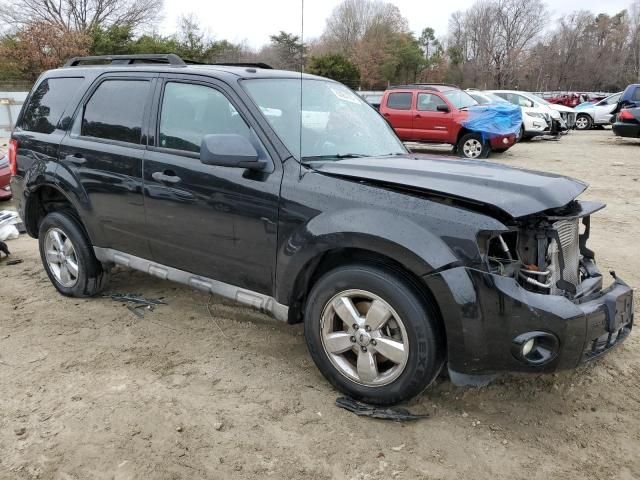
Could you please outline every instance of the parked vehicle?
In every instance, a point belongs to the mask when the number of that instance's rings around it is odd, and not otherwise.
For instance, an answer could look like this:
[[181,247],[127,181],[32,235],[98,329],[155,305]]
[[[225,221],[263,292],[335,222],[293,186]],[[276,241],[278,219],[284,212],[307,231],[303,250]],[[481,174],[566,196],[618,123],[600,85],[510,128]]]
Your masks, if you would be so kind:
[[609,96],[604,99],[597,102],[586,102],[577,106],[575,109],[577,113],[575,128],[578,130],[587,130],[595,126],[601,126],[609,124],[612,113],[616,108],[618,102],[622,96],[622,92],[620,92]]
[[622,94],[618,103],[618,108],[612,113],[618,113],[621,109],[625,108],[629,108],[640,107],[640,84],[631,84],[626,87]]
[[366,101],[377,110],[379,110],[382,97],[384,92],[380,91],[359,91],[355,93],[357,93]]
[[467,93],[452,85],[436,84],[414,84],[416,85],[395,86],[385,91],[381,102],[380,111],[393,127],[402,141],[451,144],[460,156],[468,158],[487,158],[491,152],[504,152],[514,144],[522,121],[520,112],[507,106],[493,104],[481,106]]
[[612,126],[614,134],[618,136],[634,138],[640,138],[640,107],[633,108],[624,108],[615,116],[615,121]]
[[492,93],[500,97],[517,106],[521,107],[523,122],[518,136],[518,140],[556,133],[553,120],[560,121],[561,117],[559,112],[550,108],[536,97],[525,92],[506,90],[491,90],[487,93]]
[[467,383],[473,375],[509,371],[548,372],[577,365],[605,353],[629,335],[633,320],[632,290],[617,276],[606,289],[588,245],[590,216],[605,205],[576,199],[588,186],[578,180],[490,163],[410,154],[386,122],[357,95],[337,82],[309,75],[243,66],[188,65],[175,55],[72,58],[65,68],[44,72],[30,94],[11,137],[9,159],[15,175],[11,182],[28,235],[38,239],[43,266],[54,287],[63,295],[81,297],[96,295],[106,287],[111,266],[118,264],[245,303],[291,323],[304,321],[304,334],[311,356],[320,370],[336,388],[356,398],[378,404],[393,404],[417,394],[432,382],[446,362],[453,382]]
[[474,89],[466,89],[465,91],[480,105],[485,105],[495,103],[509,103],[508,101],[501,97],[495,94],[489,92],[485,92]]
[[562,131],[568,131],[574,128],[576,119],[576,110],[570,107],[568,107],[562,104],[555,104],[548,102],[542,98],[533,95],[540,100],[542,104],[560,113],[561,119],[561,123],[560,121]]
[[12,194],[10,186],[11,174],[8,157],[5,155],[0,158],[0,200],[7,200],[11,198]]

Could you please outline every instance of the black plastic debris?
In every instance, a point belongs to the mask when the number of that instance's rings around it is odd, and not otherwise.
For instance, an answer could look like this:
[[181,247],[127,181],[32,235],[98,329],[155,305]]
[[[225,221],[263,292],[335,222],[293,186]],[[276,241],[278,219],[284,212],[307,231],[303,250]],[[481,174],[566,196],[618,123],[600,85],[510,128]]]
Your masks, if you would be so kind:
[[140,318],[144,318],[144,310],[153,311],[157,305],[165,305],[167,304],[162,297],[158,299],[152,299],[146,298],[138,294],[128,293],[124,294],[118,293],[103,295],[104,298],[110,298],[115,301],[134,304],[135,305],[127,305],[127,309]]
[[[6,243],[2,241],[0,241],[0,252],[4,253],[7,256],[11,255],[10,254],[10,252]],[[0,256],[1,258],[1,254]]]
[[349,397],[340,397],[336,399],[336,405],[341,408],[345,409],[359,416],[364,416],[386,420],[391,420],[399,422],[406,421],[414,421],[430,417],[429,414],[414,414],[402,407],[379,407],[355,400]]

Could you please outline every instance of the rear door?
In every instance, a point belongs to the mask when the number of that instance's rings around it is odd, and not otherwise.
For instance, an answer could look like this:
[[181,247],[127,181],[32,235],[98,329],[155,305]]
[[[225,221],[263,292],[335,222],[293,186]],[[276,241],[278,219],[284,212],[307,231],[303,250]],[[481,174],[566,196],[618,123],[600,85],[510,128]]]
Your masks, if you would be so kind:
[[435,93],[429,92],[419,92],[417,95],[416,107],[414,111],[413,129],[419,140],[427,142],[444,143],[450,142],[449,141],[453,124],[453,114],[450,110],[445,112],[438,110],[438,106],[449,108],[447,104],[440,96]]
[[151,257],[145,226],[144,203],[142,184],[142,163],[144,156],[146,139],[143,134],[144,125],[148,119],[156,73],[113,73],[101,76],[91,87],[76,111],[71,132],[62,141],[59,154],[61,168],[65,168],[68,181],[79,183],[86,195],[84,206],[85,214],[83,221],[89,230],[96,233],[94,240],[97,246],[114,249],[147,259]]
[[383,101],[384,103],[381,107],[381,112],[393,127],[399,137],[403,140],[419,140],[413,130],[414,104],[414,93],[411,91],[391,91]]
[[[153,258],[158,263],[272,296],[275,270],[279,192],[282,175],[282,166],[262,133],[254,128],[255,122],[236,94],[226,85],[213,79],[188,76],[166,75],[159,86],[154,103],[152,140],[145,158],[144,175],[146,216]],[[263,172],[253,172],[245,169],[202,164],[199,159],[200,143],[206,134],[238,134],[247,137],[256,148],[261,158],[269,162],[270,168]]]

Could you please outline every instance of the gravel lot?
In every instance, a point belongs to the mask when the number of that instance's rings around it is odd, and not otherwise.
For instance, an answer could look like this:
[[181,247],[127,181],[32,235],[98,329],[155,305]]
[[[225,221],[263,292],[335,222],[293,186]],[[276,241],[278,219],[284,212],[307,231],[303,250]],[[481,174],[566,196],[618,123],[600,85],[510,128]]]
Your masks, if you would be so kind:
[[[408,405],[415,412],[428,412],[431,417],[411,425],[359,418],[333,405],[338,395],[320,375],[306,352],[301,325],[289,326],[217,298],[212,298],[209,316],[207,295],[121,268],[115,271],[109,292],[138,292],[148,297],[165,297],[168,303],[138,319],[120,303],[102,297],[83,301],[57,295],[41,267],[36,241],[24,236],[8,243],[15,256],[25,263],[0,267],[0,479],[226,479],[230,478],[321,479],[503,479],[524,478],[627,479],[640,478],[640,340],[637,333],[616,351],[597,362],[561,374],[504,376],[486,388],[460,389],[443,379]],[[519,144],[495,160],[515,166],[552,171],[585,179],[592,185],[583,198],[605,200],[609,207],[593,217],[591,242],[602,272],[612,269],[634,286],[640,285],[640,142],[615,138],[610,131],[573,132],[559,141],[533,141]]]

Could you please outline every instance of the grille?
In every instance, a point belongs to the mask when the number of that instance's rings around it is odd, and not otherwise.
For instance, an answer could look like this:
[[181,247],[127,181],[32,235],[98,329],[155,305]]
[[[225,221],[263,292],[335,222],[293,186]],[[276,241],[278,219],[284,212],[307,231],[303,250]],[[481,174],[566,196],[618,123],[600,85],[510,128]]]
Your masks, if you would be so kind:
[[568,128],[573,128],[575,124],[576,116],[574,113],[568,112],[561,112],[561,116],[567,125]]
[[550,258],[551,284],[552,282],[551,294],[560,294],[563,292],[555,286],[560,277],[559,249],[563,253],[564,269],[562,272],[562,278],[566,281],[574,285],[578,285],[579,281],[579,222],[577,218],[572,220],[562,220],[553,224],[553,229],[557,231],[560,242],[559,246],[554,238],[550,243],[548,253]]

